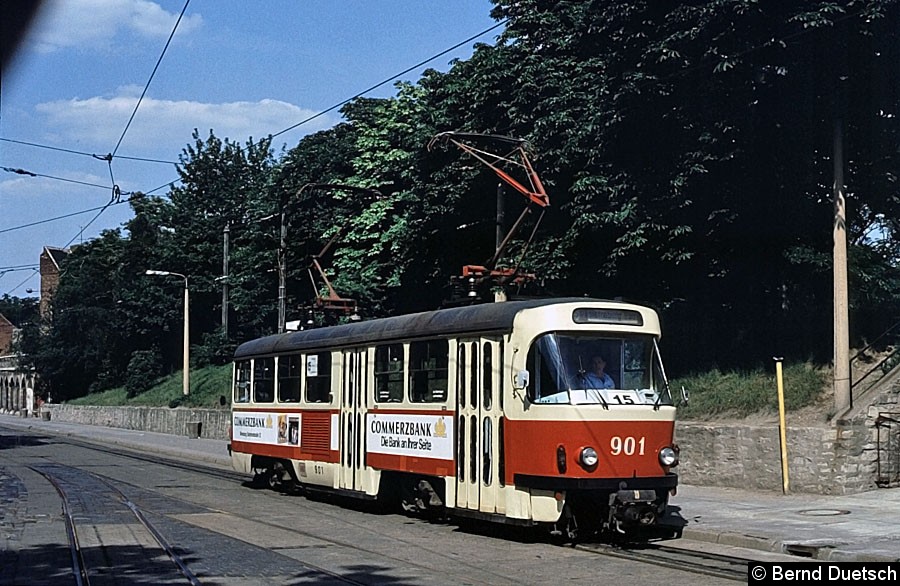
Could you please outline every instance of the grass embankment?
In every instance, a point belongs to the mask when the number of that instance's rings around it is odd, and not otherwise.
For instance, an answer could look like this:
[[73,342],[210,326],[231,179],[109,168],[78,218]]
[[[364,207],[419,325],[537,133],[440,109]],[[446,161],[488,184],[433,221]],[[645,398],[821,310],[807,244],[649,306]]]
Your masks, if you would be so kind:
[[[741,418],[756,414],[778,413],[777,385],[773,367],[769,372],[760,368],[751,371],[739,372],[722,372],[715,370],[670,381],[677,402],[682,386],[689,392],[689,404],[679,408],[679,419],[703,419],[713,417],[732,417]],[[783,383],[786,411],[792,411],[814,405],[822,396],[828,374],[826,370],[807,363],[787,365],[783,366]]]
[[[679,408],[679,419],[697,419],[734,417],[741,418],[756,414],[775,414],[778,408],[775,374],[760,368],[752,371],[722,373],[718,370],[671,380],[671,386]],[[182,379],[180,371],[168,376],[151,389],[132,398],[128,398],[124,388],[117,388],[69,401],[72,405],[141,406],[173,406],[221,408],[220,397],[226,397],[226,408],[230,403],[231,365],[206,367],[191,371],[191,394],[185,398],[182,393]],[[805,363],[785,365],[783,375],[786,410],[793,411],[815,404],[822,394],[828,374],[826,370]],[[680,390],[682,386],[689,392],[690,403],[686,406],[680,404]]]
[[98,393],[93,393],[81,398],[68,401],[68,404],[77,405],[128,406],[173,406],[216,408],[221,408],[220,399],[223,395],[226,399],[226,408],[230,404],[231,365],[211,366],[190,370],[190,393],[187,397],[183,395],[182,373],[179,371],[163,379],[152,388],[129,399],[123,386]]

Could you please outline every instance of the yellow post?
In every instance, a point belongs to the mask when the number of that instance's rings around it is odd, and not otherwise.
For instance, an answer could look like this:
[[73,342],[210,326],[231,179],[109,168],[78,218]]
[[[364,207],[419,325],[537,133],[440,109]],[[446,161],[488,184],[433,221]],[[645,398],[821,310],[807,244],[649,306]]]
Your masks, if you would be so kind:
[[785,410],[782,368],[782,362],[783,358],[775,357],[776,367],[776,376],[779,411],[780,439],[781,449],[781,457],[783,484],[783,494],[789,494],[789,488],[788,462],[786,436]]

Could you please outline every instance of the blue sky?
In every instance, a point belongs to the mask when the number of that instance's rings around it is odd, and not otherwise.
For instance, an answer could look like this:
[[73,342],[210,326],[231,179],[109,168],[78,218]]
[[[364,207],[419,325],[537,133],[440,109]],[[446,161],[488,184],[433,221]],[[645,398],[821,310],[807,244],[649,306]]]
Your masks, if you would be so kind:
[[[277,133],[495,25],[489,0],[266,0],[192,0],[127,132],[126,125],[185,3],[181,0],[46,0],[16,56],[3,72],[0,103],[0,162],[0,167],[25,170],[39,177],[0,170],[0,295],[36,296],[40,277],[32,270],[44,245],[61,247],[93,238],[105,229],[118,227],[130,216],[127,204],[110,206],[92,222],[98,210],[28,227],[21,226],[103,206],[111,200],[113,180],[123,192],[149,191],[178,179],[173,164],[129,160],[120,156],[175,162],[195,129],[239,142]],[[335,111],[276,138],[274,147],[293,147],[304,135],[335,125],[339,115]],[[470,57],[474,41],[427,64],[444,72],[452,59]],[[366,95],[374,97],[393,96],[393,84],[387,84]],[[492,44],[502,29],[497,28],[476,40]],[[423,67],[399,78],[417,81]],[[91,155],[102,156],[116,151],[112,165]]]

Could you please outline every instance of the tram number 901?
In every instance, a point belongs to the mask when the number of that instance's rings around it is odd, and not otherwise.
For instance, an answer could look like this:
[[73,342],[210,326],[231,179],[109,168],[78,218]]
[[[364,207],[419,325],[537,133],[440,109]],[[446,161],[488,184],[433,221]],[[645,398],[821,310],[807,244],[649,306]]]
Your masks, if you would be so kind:
[[630,456],[637,454],[644,455],[645,447],[645,437],[636,438],[631,436],[625,437],[613,436],[610,441],[610,451],[613,456],[623,455]]

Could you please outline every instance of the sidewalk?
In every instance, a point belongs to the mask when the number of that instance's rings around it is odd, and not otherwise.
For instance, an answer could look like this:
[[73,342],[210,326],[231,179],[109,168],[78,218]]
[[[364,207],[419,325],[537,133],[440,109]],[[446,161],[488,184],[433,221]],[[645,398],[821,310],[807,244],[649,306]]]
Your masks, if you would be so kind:
[[191,437],[109,427],[41,420],[36,418],[23,418],[11,415],[0,414],[0,427],[28,430],[35,433],[41,433],[72,437],[84,441],[168,456],[180,459],[188,459],[226,468],[231,470],[231,459],[227,449],[227,441]]
[[[670,503],[686,522],[683,538],[773,552],[794,554],[802,558],[830,561],[900,561],[900,489],[881,489],[849,496],[828,496],[801,494],[784,495],[777,493],[725,488],[681,485]],[[231,463],[225,441],[59,422],[0,415],[0,428],[28,430],[32,432],[68,436],[81,440],[197,461],[230,469]]]

